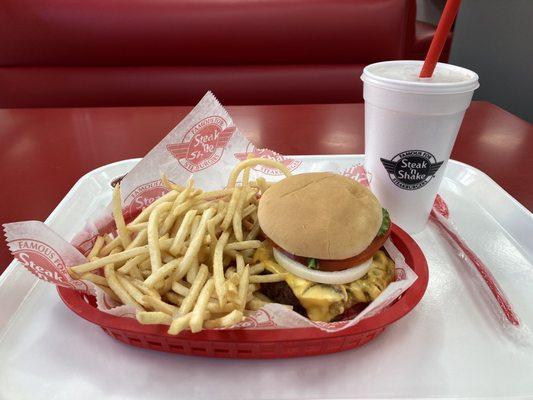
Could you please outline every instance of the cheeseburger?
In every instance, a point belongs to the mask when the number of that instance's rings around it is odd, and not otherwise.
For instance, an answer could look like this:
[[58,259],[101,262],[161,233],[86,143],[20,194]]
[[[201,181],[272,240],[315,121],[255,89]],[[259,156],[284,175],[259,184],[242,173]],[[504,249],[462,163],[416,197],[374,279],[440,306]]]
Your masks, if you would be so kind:
[[305,173],[289,177],[271,186],[261,197],[258,209],[259,224],[268,241],[266,246],[257,250],[256,258],[263,262],[271,273],[285,273],[285,282],[261,284],[261,291],[275,302],[293,306],[294,310],[306,316],[311,320],[328,322],[346,318],[353,312],[375,299],[394,278],[395,266],[382,247],[389,235],[391,223],[388,214],[370,190],[352,179],[334,173]]

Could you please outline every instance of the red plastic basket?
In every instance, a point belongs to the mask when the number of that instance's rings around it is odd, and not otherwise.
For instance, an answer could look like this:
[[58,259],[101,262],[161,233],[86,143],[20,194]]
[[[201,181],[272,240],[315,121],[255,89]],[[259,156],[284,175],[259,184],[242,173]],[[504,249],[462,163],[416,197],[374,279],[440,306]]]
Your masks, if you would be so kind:
[[428,281],[428,271],[426,259],[416,242],[405,232],[393,224],[391,239],[418,276],[417,281],[395,302],[377,315],[365,319],[355,326],[333,333],[325,332],[315,328],[279,329],[255,330],[248,329],[206,330],[195,334],[185,331],[176,336],[166,334],[167,326],[159,325],[142,325],[132,318],[116,317],[100,311],[95,307],[94,297],[85,295],[70,289],[58,287],[59,296],[70,309],[83,318],[101,327],[107,334],[120,341],[131,345],[149,349],[189,355],[228,358],[279,358],[309,356],[337,352],[361,346],[378,336],[386,327],[409,313],[418,303],[424,295]]

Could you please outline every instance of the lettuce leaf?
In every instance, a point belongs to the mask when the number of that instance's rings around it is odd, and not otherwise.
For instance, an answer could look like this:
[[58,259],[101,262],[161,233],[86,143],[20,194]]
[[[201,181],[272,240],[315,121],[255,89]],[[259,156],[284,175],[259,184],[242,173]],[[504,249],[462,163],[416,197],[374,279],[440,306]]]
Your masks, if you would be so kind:
[[383,216],[382,223],[377,235],[378,236],[385,234],[388,230],[390,226],[391,222],[389,212],[384,208],[382,208],[382,212]]
[[307,267],[311,269],[317,270],[319,269],[318,260],[314,258],[308,258],[308,262]]

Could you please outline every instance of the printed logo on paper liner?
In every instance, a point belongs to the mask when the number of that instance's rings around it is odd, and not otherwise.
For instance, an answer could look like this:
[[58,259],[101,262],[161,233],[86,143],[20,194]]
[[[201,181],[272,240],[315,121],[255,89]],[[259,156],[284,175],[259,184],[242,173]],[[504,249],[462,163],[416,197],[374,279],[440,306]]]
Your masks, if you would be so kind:
[[[262,158],[272,160],[280,163],[286,166],[288,170],[292,172],[298,168],[301,164],[301,161],[296,160],[285,157],[271,150],[257,148],[251,143],[249,143],[244,153],[237,153],[233,155],[240,161],[246,160],[250,154],[254,158]],[[258,165],[252,168],[254,170],[270,176],[279,176],[284,174],[276,168],[263,165]]]
[[403,268],[397,267],[395,270],[395,281],[398,281],[406,279],[407,276],[405,271]]
[[275,327],[276,325],[273,320],[271,316],[266,310],[260,309],[255,312],[251,315],[247,316],[243,321],[233,326],[233,328],[260,328]]
[[9,243],[15,258],[20,262],[32,273],[40,279],[62,286],[81,291],[88,292],[88,287],[81,281],[71,279],[68,273],[63,259],[56,250],[44,243],[33,239],[18,239]]
[[362,164],[357,164],[343,171],[342,175],[355,180],[363,185],[368,187],[372,178],[372,174],[366,171]]
[[344,327],[350,323],[352,321],[348,320],[344,320],[346,321],[325,322],[317,321],[312,321],[313,325],[323,329],[339,329]]
[[127,219],[127,215],[131,216],[137,212],[147,207],[160,197],[167,193],[169,190],[165,187],[160,179],[152,181],[135,188],[131,193],[127,195],[124,201],[127,205],[125,218]]
[[172,156],[177,159],[181,166],[190,172],[194,173],[207,168],[218,162],[222,156],[225,148],[236,129],[234,126],[227,126],[225,119],[219,116],[212,116],[204,119],[191,128],[183,138],[181,143],[173,144],[168,144],[166,147]]
[[429,152],[421,150],[410,150],[399,153],[390,160],[380,158],[380,159],[392,182],[401,189],[408,190],[416,190],[422,188],[432,179],[443,163],[443,161],[437,162],[434,156]]

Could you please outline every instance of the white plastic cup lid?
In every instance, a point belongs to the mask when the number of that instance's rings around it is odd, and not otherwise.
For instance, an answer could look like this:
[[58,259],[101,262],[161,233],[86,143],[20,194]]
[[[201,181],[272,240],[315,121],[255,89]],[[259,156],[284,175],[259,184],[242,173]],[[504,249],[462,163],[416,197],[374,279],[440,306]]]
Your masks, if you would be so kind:
[[[478,75],[474,72],[465,68],[443,63],[437,63],[434,74],[435,79],[431,78],[417,78],[417,74],[422,67],[424,61],[410,60],[398,60],[396,61],[388,61],[371,64],[365,67],[361,78],[365,84],[369,84],[403,92],[430,94],[453,94],[469,92],[473,91],[479,87],[478,79]],[[384,73],[388,70],[397,70],[402,67],[405,67],[405,75],[410,75],[411,80],[394,77],[394,74]],[[446,81],[446,75],[453,78],[453,81]]]

